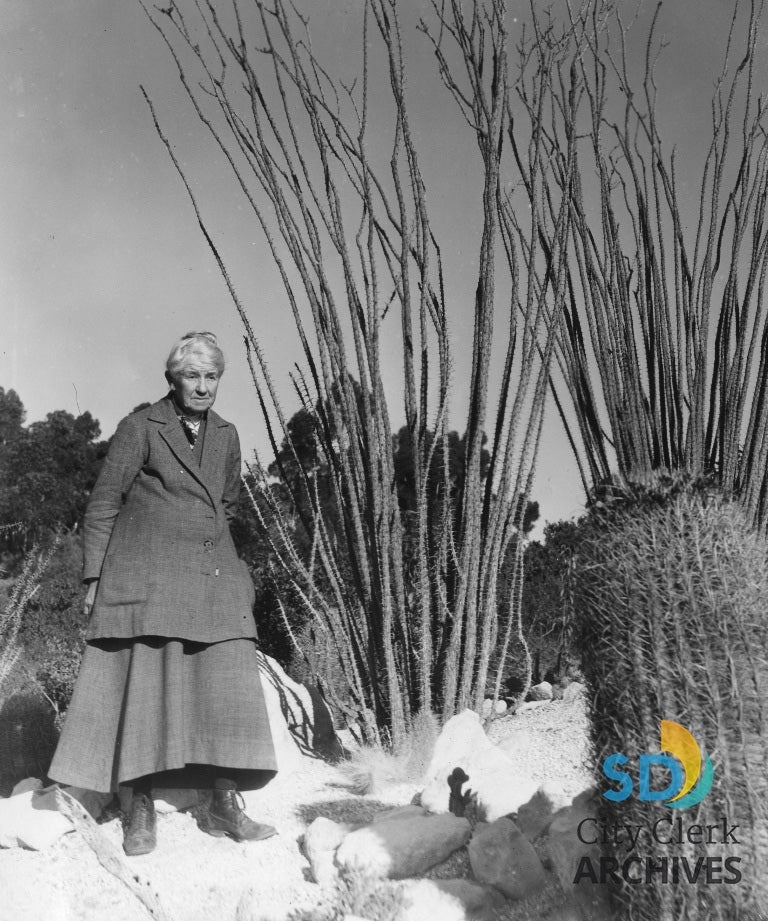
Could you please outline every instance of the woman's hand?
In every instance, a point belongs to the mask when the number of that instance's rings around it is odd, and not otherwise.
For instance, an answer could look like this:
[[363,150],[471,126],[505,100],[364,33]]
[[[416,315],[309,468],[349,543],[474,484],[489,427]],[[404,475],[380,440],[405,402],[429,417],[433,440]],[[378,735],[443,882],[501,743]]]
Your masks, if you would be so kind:
[[90,616],[91,611],[94,603],[99,581],[98,579],[95,579],[89,583],[83,605],[83,611],[86,616]]

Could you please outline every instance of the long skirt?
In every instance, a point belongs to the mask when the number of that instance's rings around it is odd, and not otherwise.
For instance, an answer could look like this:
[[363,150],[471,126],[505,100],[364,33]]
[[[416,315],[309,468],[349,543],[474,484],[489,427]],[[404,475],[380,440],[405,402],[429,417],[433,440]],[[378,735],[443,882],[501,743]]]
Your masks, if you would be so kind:
[[256,645],[252,639],[237,639],[208,644],[158,637],[92,640],[86,647],[60,740],[48,774],[53,781],[102,792],[117,791],[119,784],[152,774],[157,787],[208,787],[217,775],[235,780],[240,789],[258,789],[274,776],[277,768],[257,660]]

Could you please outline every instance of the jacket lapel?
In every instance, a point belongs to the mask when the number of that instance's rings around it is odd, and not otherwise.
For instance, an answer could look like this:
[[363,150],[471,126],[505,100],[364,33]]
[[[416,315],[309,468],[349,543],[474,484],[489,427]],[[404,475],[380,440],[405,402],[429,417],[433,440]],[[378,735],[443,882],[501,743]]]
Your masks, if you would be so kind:
[[210,476],[221,450],[222,437],[219,428],[223,420],[211,411],[208,413],[201,465],[198,465],[174,408],[171,398],[167,397],[155,404],[149,418],[165,424],[160,430],[160,434],[177,459],[208,493],[212,504],[217,504],[210,480]]
[[214,412],[209,410],[207,416],[205,436],[199,472],[204,484],[215,481],[215,473],[223,463],[222,455],[224,450],[226,441],[222,429],[229,425]]

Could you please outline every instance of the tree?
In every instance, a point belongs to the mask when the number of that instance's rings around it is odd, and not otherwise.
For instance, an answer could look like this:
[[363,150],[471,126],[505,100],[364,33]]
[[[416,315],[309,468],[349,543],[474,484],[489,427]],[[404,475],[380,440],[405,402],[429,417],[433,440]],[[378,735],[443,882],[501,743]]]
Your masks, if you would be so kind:
[[[106,450],[105,442],[95,442],[101,431],[98,423],[88,411],[76,417],[62,409],[48,414],[44,420],[16,430],[16,434],[0,447],[0,522],[17,525],[3,536],[6,548],[17,554],[48,538],[59,528],[70,529],[79,523]],[[20,400],[16,412],[16,418],[24,418]]]
[[0,449],[4,446],[18,437],[22,429],[26,414],[22,403],[15,390],[11,389],[6,392],[4,388],[0,387]]
[[[293,544],[291,524],[269,486],[269,465],[258,459],[252,469],[258,514],[295,597],[336,648],[352,699],[350,714],[373,740],[383,727],[396,743],[418,710],[435,710],[446,716],[466,706],[481,707],[491,654],[498,646],[505,656],[513,635],[519,636],[522,541],[516,541],[525,514],[540,433],[548,369],[565,288],[564,250],[570,231],[568,167],[559,209],[555,200],[554,239],[546,278],[519,275],[522,252],[539,252],[537,211],[524,238],[517,233],[503,171],[519,171],[508,133],[515,129],[504,0],[433,4],[431,20],[419,26],[446,92],[477,145],[479,232],[471,373],[465,396],[463,484],[459,495],[451,482],[449,300],[439,242],[429,217],[427,186],[409,112],[402,30],[395,0],[371,0],[365,5],[361,79],[351,87],[334,78],[313,53],[306,20],[293,4],[206,0],[189,10],[176,4],[148,15],[166,43],[195,114],[220,149],[274,257],[304,352],[304,368],[294,380],[304,410],[313,418],[317,449],[328,472],[335,520],[328,522],[315,481],[301,474],[311,507],[313,542],[310,566]],[[147,96],[155,125],[189,194],[195,213],[245,327],[249,362],[275,455],[283,439],[295,453],[288,424],[259,343],[186,174]],[[402,405],[413,462],[414,515],[407,525],[400,509],[391,443],[392,429],[382,374],[382,335],[391,326],[400,331],[403,360]],[[371,150],[369,87],[388,88],[392,130],[389,162],[382,164]],[[542,112],[524,126],[527,175],[538,189],[546,165]],[[536,69],[536,93],[545,106],[557,48],[543,43],[529,57]],[[514,588],[504,609],[498,605],[498,576],[509,547],[514,545]],[[494,343],[500,343],[501,383],[489,390]],[[404,579],[406,546],[412,540],[408,581]]]

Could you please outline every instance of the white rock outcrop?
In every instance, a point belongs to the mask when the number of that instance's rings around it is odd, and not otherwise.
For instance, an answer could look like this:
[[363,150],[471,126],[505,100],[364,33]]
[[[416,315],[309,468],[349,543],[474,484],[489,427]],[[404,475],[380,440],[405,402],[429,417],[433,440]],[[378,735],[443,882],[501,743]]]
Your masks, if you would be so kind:
[[72,830],[72,826],[68,819],[57,811],[55,799],[50,790],[28,790],[0,801],[0,847],[10,848],[20,846],[35,850],[44,850],[49,847],[64,834]]
[[469,778],[463,786],[462,792],[471,789],[477,796],[478,803],[488,822],[517,811],[519,807],[530,800],[539,786],[532,778],[518,769],[513,759],[490,741],[482,727],[479,717],[474,711],[466,710],[448,720],[437,740],[432,759],[426,773],[424,789],[421,794],[421,805],[433,813],[448,812],[450,792],[447,779],[456,766],[462,768]]

